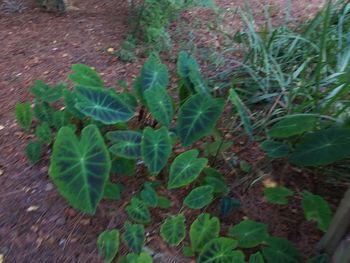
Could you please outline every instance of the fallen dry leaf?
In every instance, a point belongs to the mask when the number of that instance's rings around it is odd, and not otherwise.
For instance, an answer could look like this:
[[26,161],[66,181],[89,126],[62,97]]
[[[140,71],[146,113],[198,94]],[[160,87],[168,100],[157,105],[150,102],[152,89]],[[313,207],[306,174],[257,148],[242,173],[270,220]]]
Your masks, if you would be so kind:
[[265,178],[267,179],[264,179],[262,183],[263,183],[263,185],[267,188],[273,187],[277,187],[277,182],[274,180],[270,178]]
[[4,255],[2,254],[0,254],[0,263],[4,263]]
[[31,206],[29,207],[28,207],[26,211],[29,212],[35,211],[38,210],[39,206]]

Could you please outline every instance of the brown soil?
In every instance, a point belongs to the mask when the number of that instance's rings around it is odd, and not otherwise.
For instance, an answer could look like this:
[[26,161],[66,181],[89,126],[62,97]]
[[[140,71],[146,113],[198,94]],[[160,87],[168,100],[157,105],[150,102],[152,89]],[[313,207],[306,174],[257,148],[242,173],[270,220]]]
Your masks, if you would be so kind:
[[[119,202],[103,201],[94,217],[85,216],[70,208],[51,183],[47,175],[48,157],[43,158],[38,165],[32,166],[25,157],[24,148],[30,136],[23,133],[16,123],[13,115],[15,102],[29,100],[28,86],[38,78],[52,84],[65,79],[69,72],[71,64],[84,63],[96,68],[108,85],[114,85],[119,78],[131,81],[137,73],[142,62],[131,64],[121,62],[115,57],[107,54],[106,49],[110,47],[117,48],[127,33],[127,10],[126,1],[87,0],[76,3],[80,10],[72,12],[64,16],[41,12],[32,5],[27,4],[27,9],[20,14],[0,15],[0,161],[0,254],[4,254],[5,262],[49,262],[101,262],[96,250],[96,236],[108,227],[122,227],[126,217],[121,211],[125,203]],[[296,244],[305,257],[312,254],[321,234],[313,223],[306,222],[301,213],[299,194],[304,187],[320,192],[315,175],[293,170],[288,167],[281,171],[281,164],[276,164],[264,170],[271,176],[292,188],[297,193],[288,207],[268,205],[263,198],[261,184],[257,184],[246,190],[241,185],[236,188],[232,185],[232,192],[243,204],[242,209],[225,219],[225,230],[228,226],[238,222],[245,216],[268,223],[272,234],[287,237]],[[154,224],[146,229],[149,234],[147,245],[159,253],[163,253],[175,262],[188,262],[180,257],[181,249],[170,249],[157,238],[157,232],[164,216],[155,210],[154,215]],[[296,21],[304,19],[320,7],[321,0],[315,1],[293,1],[292,17]],[[233,148],[232,152],[239,152],[240,158],[258,166],[264,156],[258,148],[244,143]],[[229,1],[221,0],[217,2],[226,9],[227,14],[224,27],[237,27],[241,23],[233,17],[231,22],[229,12],[244,1]],[[272,0],[263,2],[269,4],[275,13],[276,23],[281,20],[283,8],[287,1]],[[241,172],[227,170],[222,166],[223,172],[236,184],[238,179],[246,176]],[[261,4],[252,0],[252,6],[257,15],[261,15]],[[172,196],[175,204],[182,200],[180,196]],[[132,184],[137,191],[138,185],[130,179],[125,183]],[[206,12],[198,11],[199,17],[203,17]],[[196,215],[190,214],[190,222]]]

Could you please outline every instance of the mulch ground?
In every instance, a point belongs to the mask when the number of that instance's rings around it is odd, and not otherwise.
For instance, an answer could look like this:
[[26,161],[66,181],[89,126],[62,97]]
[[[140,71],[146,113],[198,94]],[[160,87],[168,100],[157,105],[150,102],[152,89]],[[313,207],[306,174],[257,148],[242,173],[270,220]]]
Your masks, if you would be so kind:
[[[25,11],[19,14],[0,15],[0,186],[0,254],[4,254],[5,262],[102,262],[97,253],[96,242],[97,235],[108,227],[121,228],[127,218],[121,210],[126,203],[120,202],[103,201],[94,217],[88,217],[70,208],[60,196],[48,177],[47,170],[49,162],[48,157],[43,158],[37,165],[32,166],[25,157],[24,148],[30,137],[19,128],[14,119],[14,107],[16,102],[31,99],[27,88],[38,78],[52,84],[66,79],[72,63],[84,63],[94,67],[100,72],[107,85],[115,85],[116,81],[122,79],[131,81],[139,71],[142,61],[133,64],[125,63],[110,55],[105,51],[110,47],[117,48],[128,32],[128,13],[125,1],[87,0],[75,4],[81,9],[62,16],[42,12],[29,2]],[[276,206],[268,204],[262,196],[262,184],[256,184],[249,187],[244,183],[234,187],[238,180],[244,178],[245,174],[238,170],[228,170],[224,164],[219,168],[231,181],[232,195],[242,202],[242,208],[223,220],[225,229],[230,225],[237,223],[244,217],[268,223],[271,234],[289,238],[302,252],[305,257],[314,253],[315,247],[321,236],[314,223],[306,222],[302,214],[300,203],[300,192],[307,187],[311,191],[325,194],[331,203],[336,204],[341,194],[329,195],[335,191],[327,186],[320,186],[318,177],[314,172],[294,170],[282,163],[275,163],[260,171],[291,188],[297,193],[291,200],[288,206]],[[147,246],[162,256],[160,262],[189,262],[181,256],[181,248],[169,249],[156,235],[164,217],[158,211],[154,211],[154,224],[146,228],[148,234]],[[256,145],[247,145],[244,141],[231,149],[232,153],[238,153],[238,157],[258,167],[265,157]],[[297,22],[306,18],[320,7],[321,0],[315,1],[293,1],[292,15],[293,21]],[[277,23],[283,19],[283,9],[288,1],[277,1],[250,1],[257,16],[261,15],[261,5],[269,6]],[[242,26],[232,11],[244,1],[229,1],[221,0],[217,2],[226,10],[224,27],[231,28]],[[198,42],[204,44],[215,40],[205,38],[206,34],[198,30]],[[207,13],[195,10],[184,17],[195,16],[199,18]],[[131,179],[124,179],[128,185],[134,184],[136,192],[140,186]],[[174,203],[181,201],[183,196],[172,196]],[[197,216],[191,213],[189,221]],[[251,174],[250,177],[263,175]]]

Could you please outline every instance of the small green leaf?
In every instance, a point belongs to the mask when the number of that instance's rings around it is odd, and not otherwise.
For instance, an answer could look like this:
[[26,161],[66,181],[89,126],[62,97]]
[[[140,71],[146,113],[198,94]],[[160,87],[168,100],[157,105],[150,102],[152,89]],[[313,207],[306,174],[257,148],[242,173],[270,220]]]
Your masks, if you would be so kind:
[[44,102],[39,102],[35,104],[34,108],[34,112],[35,116],[38,120],[42,122],[46,122],[50,124],[51,125],[53,121],[53,119],[54,109],[48,103]]
[[116,184],[108,181],[106,184],[104,194],[104,198],[107,199],[116,200],[120,200],[122,192],[123,191],[125,187],[121,184]]
[[184,200],[184,204],[190,208],[193,209],[200,209],[209,204],[213,199],[213,187],[209,186],[201,186],[194,189],[188,194]]
[[181,215],[173,216],[167,218],[161,227],[160,232],[161,237],[171,246],[178,246],[185,237],[186,233],[185,219],[184,215],[180,214]]
[[287,240],[283,238],[274,237],[270,237],[267,241],[268,247],[263,248],[262,251],[264,257],[266,261],[266,263],[302,263],[304,262],[298,250]]
[[36,129],[35,133],[38,139],[44,143],[46,144],[50,144],[52,140],[52,134],[51,129],[48,123],[45,122],[36,127]]
[[30,92],[34,95],[37,100],[44,101],[50,103],[56,102],[62,98],[63,92],[67,85],[64,83],[60,83],[53,87],[52,88],[41,80],[37,80],[33,85],[29,87]]
[[224,237],[221,237],[210,240],[202,249],[198,258],[197,263],[244,263],[244,254],[240,251],[233,251],[237,246],[237,241],[229,238]]
[[74,89],[77,96],[77,102],[75,106],[81,113],[105,124],[115,124],[119,122],[127,121],[133,117],[133,113],[129,106],[124,102],[114,93],[108,90],[78,86]]
[[62,111],[55,111],[53,114],[53,126],[57,129],[55,130],[59,130],[61,127],[68,126],[70,122],[72,116],[71,113],[66,110]]
[[268,187],[264,189],[264,195],[268,202],[275,204],[279,204],[284,205],[288,204],[288,197],[292,196],[293,195],[293,191],[285,187]]
[[206,185],[213,187],[213,193],[217,194],[219,193],[226,194],[229,190],[224,178],[225,177],[221,174],[215,169],[210,167],[207,167],[203,169],[204,174],[206,175],[203,179],[203,184]]
[[195,255],[195,251],[189,246],[184,246],[182,249],[182,254],[186,257],[194,257]]
[[316,119],[314,116],[304,115],[296,115],[294,116],[288,116],[284,118],[273,126],[268,133],[271,137],[276,138],[287,138],[292,136],[299,135],[305,132],[310,131],[315,127],[316,123]]
[[105,262],[112,262],[112,261],[115,257],[118,251],[120,242],[119,241],[119,231],[118,231],[114,229],[112,230],[107,230],[101,233],[100,234],[97,239],[97,243],[99,254],[103,257]]
[[302,197],[302,206],[307,220],[315,220],[318,224],[319,229],[325,232],[326,232],[329,226],[332,217],[332,213],[331,209],[329,205],[321,196],[317,195],[315,195],[307,191],[304,191]]
[[252,220],[244,220],[238,224],[228,230],[231,237],[238,240],[238,246],[244,248],[251,248],[256,246],[260,244],[266,240],[268,236],[267,227],[267,225],[262,223],[257,222]]
[[206,144],[205,151],[206,156],[212,155],[210,156],[216,156],[219,154],[224,152],[231,147],[233,143],[231,142],[224,142],[221,140],[217,140],[217,141],[210,143]]
[[224,99],[215,99],[205,96],[201,94],[197,94],[192,96],[181,106],[177,123],[177,129],[181,142],[184,146],[188,146],[205,136],[210,134],[215,126],[218,119],[223,111],[224,103]]
[[135,159],[139,158],[141,155],[141,144],[142,134],[138,132],[134,131],[111,131],[106,134],[106,138],[114,144],[109,148],[110,152],[120,157]]
[[171,200],[170,200],[167,198],[162,196],[158,196],[157,205],[159,208],[166,209],[171,207],[171,204],[172,206]]
[[141,192],[141,197],[145,204],[146,204],[151,207],[156,207],[158,203],[157,192],[151,186],[147,185],[146,184],[144,188]]
[[24,130],[29,131],[30,127],[31,129],[32,119],[32,113],[31,106],[29,102],[24,102],[26,103],[16,103],[15,110],[16,119],[19,124]]
[[33,164],[37,163],[40,159],[42,155],[43,145],[41,141],[31,141],[27,144],[26,149],[26,153],[27,157]]
[[287,144],[277,141],[269,140],[267,140],[261,143],[261,148],[266,152],[269,157],[273,159],[282,158],[287,156],[289,152],[289,148]]
[[200,214],[195,221],[191,225],[189,234],[190,234],[191,245],[194,251],[196,251],[201,250],[203,246],[211,240],[216,238],[219,236],[220,228],[220,223],[218,218],[216,217],[212,217],[211,219],[210,215],[205,213],[206,214]]
[[146,205],[139,199],[134,197],[133,199],[132,197],[130,204],[126,207],[126,211],[129,217],[134,221],[139,223],[146,224],[150,222],[151,220],[151,215]]
[[133,252],[137,254],[141,253],[142,249],[143,248],[145,239],[144,228],[142,225],[135,224],[131,224],[127,222],[125,224],[125,231],[123,235],[123,239],[125,243]]
[[150,112],[155,119],[162,125],[169,127],[173,117],[174,112],[173,108],[173,104],[172,100],[167,91],[166,88],[163,87],[159,85],[155,85],[144,92],[144,97],[145,99]]
[[168,189],[172,189],[177,188],[188,185],[192,182],[198,177],[200,173],[207,164],[207,159],[203,158],[197,158],[199,153],[197,149],[193,149],[185,152],[176,157],[172,164],[170,168],[170,174],[168,184]]
[[142,156],[145,163],[149,169],[151,173],[156,173],[160,172],[167,163],[169,157],[170,157],[172,150],[172,146],[171,139],[168,132],[167,128],[163,127],[157,130],[154,130],[147,126],[144,130],[142,138],[141,147]]
[[103,82],[98,73],[90,67],[86,65],[82,64],[73,64],[72,67],[73,73],[68,76],[68,79],[72,81],[77,85],[79,85],[91,87],[104,87]]
[[249,263],[263,263],[265,262],[263,257],[260,252],[258,252],[256,253],[251,255],[249,261]]

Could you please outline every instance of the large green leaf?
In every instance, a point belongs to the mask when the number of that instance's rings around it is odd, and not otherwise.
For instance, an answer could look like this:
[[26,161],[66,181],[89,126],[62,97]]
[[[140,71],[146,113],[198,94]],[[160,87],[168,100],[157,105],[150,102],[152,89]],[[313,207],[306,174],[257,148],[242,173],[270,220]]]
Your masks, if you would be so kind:
[[171,246],[178,246],[185,237],[186,233],[185,218],[185,216],[181,214],[180,215],[174,216],[167,218],[161,227],[160,232],[161,237]]
[[199,175],[202,170],[207,164],[207,159],[203,158],[197,158],[199,153],[197,149],[193,149],[185,152],[176,157],[172,164],[170,168],[170,172],[168,184],[168,189],[172,189],[177,188],[188,185],[196,179]]
[[104,87],[103,82],[99,75],[95,70],[88,66],[83,64],[73,64],[72,67],[73,73],[69,75],[68,79],[72,81],[77,85],[87,86],[94,87]]
[[131,224],[127,222],[125,224],[125,231],[123,235],[123,239],[125,243],[133,252],[138,254],[141,253],[142,249],[143,248],[145,239],[144,228],[142,225],[135,224]]
[[99,253],[103,258],[105,262],[112,262],[112,261],[115,257],[118,251],[120,242],[119,241],[119,235],[120,237],[119,231],[118,231],[114,229],[112,230],[107,230],[99,234],[98,238],[97,239],[97,244]]
[[330,207],[328,203],[320,196],[319,195],[315,195],[307,191],[304,191],[302,197],[302,206],[307,220],[314,220],[318,223],[318,227],[323,231],[326,232],[328,228],[331,221],[332,216],[332,212]]
[[188,207],[192,209],[200,209],[209,204],[213,199],[213,187],[211,186],[202,186],[195,188],[188,194],[184,200],[184,204]]
[[278,138],[287,138],[292,136],[299,135],[303,133],[311,130],[315,127],[316,123],[316,119],[314,116],[306,115],[296,115],[294,116],[288,116],[275,124],[273,126],[268,133],[271,137]]
[[170,157],[172,150],[172,146],[171,139],[168,132],[167,128],[163,127],[157,130],[154,130],[150,127],[146,127],[143,132],[141,147],[142,156],[145,163],[149,169],[151,173],[158,173],[167,163],[169,157]]
[[215,99],[205,96],[201,94],[197,94],[192,96],[182,105],[180,109],[179,116],[177,124],[177,130],[181,141],[184,146],[188,146],[205,136],[210,134],[221,114],[223,110],[224,104],[224,99]]
[[163,87],[159,85],[155,85],[144,92],[144,97],[146,101],[148,107],[153,117],[162,125],[169,127],[173,117],[174,112],[172,100],[167,91],[166,88]]
[[32,113],[31,106],[29,102],[24,102],[26,103],[16,103],[15,110],[16,119],[17,121],[23,129],[27,131],[31,128],[32,120]]
[[264,189],[264,195],[268,202],[275,204],[279,204],[284,205],[288,204],[288,197],[292,196],[293,195],[293,191],[285,187],[268,187]]
[[63,92],[67,85],[64,83],[60,83],[53,87],[52,88],[41,80],[37,80],[33,85],[29,87],[30,92],[34,95],[37,100],[44,101],[50,103],[56,102],[62,98]]
[[49,172],[50,176],[58,188],[59,191],[68,202],[74,207],[89,214],[94,214],[98,204],[102,198],[106,182],[107,182],[111,165],[109,154],[102,137],[98,129],[95,125],[88,125],[82,130],[80,142],[70,128],[66,127],[61,128],[57,135],[53,150]]
[[146,224],[150,222],[151,220],[151,215],[146,204],[139,199],[135,197],[134,196],[131,200],[130,204],[126,207],[126,211],[129,217],[134,221],[139,223]]
[[81,86],[77,86],[75,90],[77,97],[77,102],[75,106],[78,110],[87,116],[92,117],[92,118],[105,124],[114,124],[120,122],[128,121],[133,115],[133,113],[129,106],[124,102],[115,94],[111,91],[97,88],[90,88]]
[[192,249],[196,251],[202,249],[203,246],[208,242],[213,239],[218,237],[219,236],[220,228],[220,223],[218,218],[217,217],[213,217],[211,218],[209,214],[205,213],[206,214],[200,214],[197,218],[192,224],[190,228],[190,237]]
[[118,156],[126,158],[136,159],[140,157],[141,155],[141,143],[142,135],[140,132],[132,131],[111,131],[106,134],[107,139],[109,139],[113,144],[109,149],[112,153]]
[[197,263],[244,263],[244,254],[240,251],[232,250],[237,247],[237,241],[229,238],[224,237],[220,237],[211,240],[202,249],[198,258]]
[[263,248],[262,251],[263,255],[265,259],[266,263],[302,263],[304,262],[300,254],[296,248],[291,244],[291,242],[283,238],[274,237],[270,237],[267,241],[268,247]]
[[244,220],[238,224],[228,230],[231,237],[238,240],[238,246],[244,248],[250,248],[254,247],[258,245],[267,239],[268,235],[267,229],[267,225],[262,223],[257,222],[252,220]]
[[292,164],[300,166],[318,166],[331,164],[337,161],[350,157],[350,130],[346,128],[332,128],[323,130],[308,134],[304,137],[296,147],[295,151],[290,156],[289,160]]
[[253,129],[251,124],[250,115],[248,110],[243,103],[234,89],[230,89],[230,95],[229,97],[234,106],[235,106],[238,113],[242,122],[246,132],[250,138],[253,138]]

